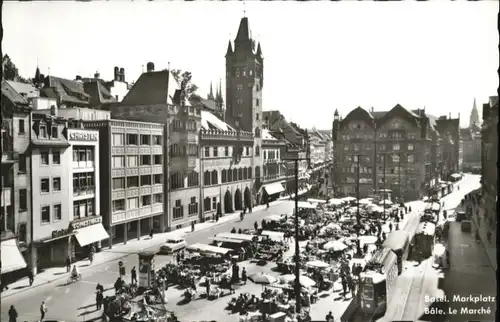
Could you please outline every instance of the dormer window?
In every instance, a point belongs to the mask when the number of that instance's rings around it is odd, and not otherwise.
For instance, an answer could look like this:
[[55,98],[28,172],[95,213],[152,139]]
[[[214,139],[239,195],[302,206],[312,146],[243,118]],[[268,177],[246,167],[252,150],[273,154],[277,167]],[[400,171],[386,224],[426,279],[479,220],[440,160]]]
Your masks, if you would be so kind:
[[51,137],[54,138],[56,138],[57,140],[58,136],[58,128],[54,126],[55,127],[52,127]]
[[39,137],[46,138],[47,138],[47,130],[45,125],[40,125],[39,128]]

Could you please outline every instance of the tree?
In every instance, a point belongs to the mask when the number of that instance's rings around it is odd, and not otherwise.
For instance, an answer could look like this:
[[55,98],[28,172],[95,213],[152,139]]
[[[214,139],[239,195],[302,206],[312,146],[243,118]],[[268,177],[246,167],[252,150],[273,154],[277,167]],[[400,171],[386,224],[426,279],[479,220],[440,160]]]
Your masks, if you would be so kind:
[[195,98],[198,96],[194,93],[198,90],[198,86],[192,83],[192,73],[187,71],[183,71],[179,69],[175,69],[171,71],[171,73],[174,78],[180,86],[183,93],[183,99],[189,100],[192,98],[191,97]]
[[10,80],[25,83],[29,83],[31,82],[27,79],[26,79],[19,75],[19,72],[17,68],[10,58],[7,54],[5,54],[2,59],[3,74],[3,78],[6,80]]

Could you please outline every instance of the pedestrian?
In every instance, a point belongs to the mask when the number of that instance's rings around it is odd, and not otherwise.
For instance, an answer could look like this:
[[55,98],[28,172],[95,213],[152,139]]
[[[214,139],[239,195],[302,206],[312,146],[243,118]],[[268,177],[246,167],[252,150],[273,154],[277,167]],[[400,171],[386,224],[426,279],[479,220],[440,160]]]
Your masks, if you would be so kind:
[[9,289],[7,279],[5,274],[1,274],[0,277],[1,284],[0,291],[7,290]]
[[99,291],[97,291],[96,294],[96,307],[97,311],[101,310],[103,299],[103,294]]
[[257,233],[258,230],[258,224],[256,220],[254,223],[254,228]]
[[249,205],[249,213],[252,213],[252,207],[253,206]]
[[242,280],[244,285],[246,285],[247,279],[247,272],[245,266],[242,271]]
[[233,229],[231,231],[232,234],[235,234],[236,233],[236,229],[234,226]]
[[34,281],[34,277],[33,272],[31,268],[29,268],[28,271],[29,286],[33,286],[32,285]]
[[193,220],[191,223],[191,231],[194,232],[195,230],[195,224]]
[[347,283],[344,277],[342,277],[341,282],[343,290],[343,295],[346,295],[347,291]]
[[396,225],[395,230],[399,230],[399,223],[396,223]]
[[66,260],[65,264],[66,262],[66,266],[67,272],[68,274],[71,268],[71,260],[70,256],[67,256]]
[[334,317],[331,310],[330,312],[329,310],[329,312],[326,316],[325,318],[326,322],[334,322]]
[[185,257],[185,255],[184,251],[181,251],[180,253],[181,257],[181,261],[183,262]]
[[136,267],[134,266],[131,270],[131,284],[137,284],[137,276]]
[[363,246],[363,253],[366,254],[367,254],[368,250],[368,244],[365,243]]
[[181,262],[181,258],[180,253],[177,253],[176,256],[177,263],[180,264]]
[[104,292],[104,288],[99,282],[96,287],[96,291],[100,291],[102,293]]
[[213,213],[212,216],[212,221],[215,222],[215,213]]
[[390,224],[389,222],[389,227],[391,233],[393,228],[392,223],[391,222]]
[[150,230],[150,234],[149,235],[151,240],[153,238],[154,234],[154,228],[151,228]]
[[9,318],[9,322],[17,322],[18,313],[17,312],[14,306],[15,305],[11,305],[9,310],[8,312]]
[[210,279],[207,279],[206,282],[206,288],[207,298],[210,298],[210,291],[211,287],[210,289],[211,284],[210,283]]
[[44,319],[47,312],[47,308],[45,303],[43,300],[40,307],[40,311],[41,317],[40,322],[43,322],[43,318]]

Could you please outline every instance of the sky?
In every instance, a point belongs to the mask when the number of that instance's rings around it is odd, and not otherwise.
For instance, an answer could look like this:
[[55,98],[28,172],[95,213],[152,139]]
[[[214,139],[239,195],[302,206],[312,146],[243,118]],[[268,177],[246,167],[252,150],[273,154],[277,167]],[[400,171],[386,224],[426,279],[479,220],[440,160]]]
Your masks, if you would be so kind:
[[498,86],[498,43],[497,16],[499,3],[495,1],[469,2],[444,1],[385,3],[363,2],[199,2],[169,2],[115,1],[101,2],[3,2],[2,19],[4,31],[3,52],[9,55],[23,77],[33,77],[38,62],[42,74],[72,79],[77,75],[89,77],[98,71],[103,79],[112,80],[114,65],[125,68],[126,80],[130,82],[138,78],[148,62],[154,62],[157,71],[168,67],[190,71],[201,95],[207,95],[211,82],[225,81],[225,55],[229,38],[234,41],[241,17],[247,15],[254,40],[261,42],[264,59],[264,83],[262,105],[264,110],[280,110],[287,119],[307,128],[330,129],[335,109],[344,117],[357,106],[380,111],[389,110],[398,103],[410,109],[426,108],[426,112],[438,116],[451,114],[454,119],[460,114],[461,125],[467,126],[474,97],[480,113],[489,96],[496,95]]

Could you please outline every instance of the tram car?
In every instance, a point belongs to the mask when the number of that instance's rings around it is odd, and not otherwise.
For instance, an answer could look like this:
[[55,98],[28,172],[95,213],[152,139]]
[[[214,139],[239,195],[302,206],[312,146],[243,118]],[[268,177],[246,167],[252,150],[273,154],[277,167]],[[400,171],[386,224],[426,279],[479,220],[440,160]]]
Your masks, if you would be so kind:
[[398,274],[401,274],[403,269],[403,262],[408,259],[409,254],[410,250],[410,237],[407,231],[403,230],[397,230],[390,233],[387,237],[383,244],[383,247],[386,247],[392,250],[395,254],[397,258],[397,262]]
[[439,214],[441,210],[441,206],[439,202],[428,202],[425,207],[424,213],[435,213]]
[[434,247],[436,240],[436,225],[431,222],[421,222],[418,226],[416,233],[414,237],[414,244],[413,253],[417,256],[422,260],[431,257],[433,253]]
[[370,261],[369,261],[360,275],[359,302],[359,306],[362,313],[371,317],[384,315],[387,309],[387,303],[390,303],[392,294],[391,289],[395,284],[398,276],[398,258],[391,248],[383,247],[376,252]]

